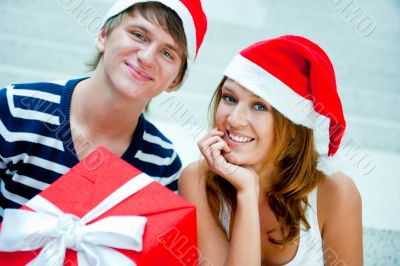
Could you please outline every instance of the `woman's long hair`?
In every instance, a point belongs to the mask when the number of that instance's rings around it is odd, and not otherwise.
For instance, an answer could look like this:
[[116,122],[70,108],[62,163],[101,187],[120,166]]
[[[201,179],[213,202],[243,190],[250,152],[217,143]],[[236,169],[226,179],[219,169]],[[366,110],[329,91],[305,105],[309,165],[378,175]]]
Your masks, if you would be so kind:
[[[265,170],[269,165],[273,166],[272,183],[270,191],[261,192],[267,194],[270,206],[276,216],[278,223],[275,229],[281,231],[283,235],[283,239],[275,239],[268,233],[270,241],[275,244],[282,245],[288,244],[295,240],[299,234],[302,223],[307,231],[311,227],[305,217],[306,208],[309,204],[307,198],[308,194],[312,191],[323,178],[323,174],[316,169],[318,154],[315,148],[313,134],[312,130],[303,126],[295,124],[273,108],[274,127],[273,134],[274,136],[272,148],[264,162]],[[213,216],[223,230],[223,227],[219,219],[222,201],[235,213],[237,204],[236,199],[236,190],[228,181],[212,172],[207,167],[206,174],[206,191],[207,199]],[[224,77],[213,96],[209,108],[210,121],[215,128],[215,115],[222,96],[222,86],[226,79]],[[230,235],[232,232],[226,232]]]

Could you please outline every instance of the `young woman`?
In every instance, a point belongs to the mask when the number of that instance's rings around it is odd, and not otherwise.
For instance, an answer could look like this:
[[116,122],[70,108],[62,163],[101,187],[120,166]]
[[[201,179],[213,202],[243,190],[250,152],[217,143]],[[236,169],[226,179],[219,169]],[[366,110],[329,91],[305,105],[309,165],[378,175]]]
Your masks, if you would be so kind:
[[[200,264],[231,265],[363,265],[362,242],[361,198],[352,180],[335,168],[336,155],[345,128],[345,124],[340,99],[337,93],[334,70],[328,57],[320,47],[305,38],[297,36],[283,36],[278,38],[257,43],[243,50],[231,63],[225,71],[225,76],[215,92],[211,106],[213,129],[197,143],[205,159],[191,164],[185,169],[179,181],[179,193],[197,206],[198,233]],[[317,150],[313,135],[321,135],[324,147]]]

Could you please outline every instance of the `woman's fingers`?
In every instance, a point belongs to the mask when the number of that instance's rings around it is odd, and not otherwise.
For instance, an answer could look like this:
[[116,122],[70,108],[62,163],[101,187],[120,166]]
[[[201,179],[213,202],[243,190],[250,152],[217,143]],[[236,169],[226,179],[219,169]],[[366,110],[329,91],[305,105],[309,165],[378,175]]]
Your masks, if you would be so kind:
[[198,142],[198,146],[206,161],[209,167],[212,171],[226,179],[229,182],[239,191],[250,188],[257,187],[258,185],[258,175],[254,170],[245,168],[246,167],[240,166],[239,160],[230,152],[231,150],[226,142],[222,139],[224,132],[216,130],[211,130]]
[[224,134],[224,132],[222,131],[217,130],[217,128],[215,128],[211,130],[198,141],[198,143],[199,143],[203,142],[211,137],[216,136],[222,137]]
[[210,146],[211,154],[212,159],[215,160],[220,159],[221,156],[223,158],[222,154],[222,150],[225,149],[226,149],[227,144],[222,140],[222,141],[217,142],[213,144]]
[[224,144],[223,151],[226,152],[230,152],[230,148],[229,147],[221,137],[222,137],[224,133],[220,131],[214,131],[216,132],[211,131],[197,143],[199,148],[202,152],[210,146],[218,142],[222,142],[226,144],[225,146]]
[[211,161],[217,155],[221,155],[222,151],[222,149],[226,148],[226,143],[219,137],[213,137],[209,139],[200,144],[199,145],[200,150],[204,157],[209,160]]
[[231,163],[235,161],[227,161],[227,157],[231,150],[227,143],[222,139],[224,132],[220,131],[214,129],[210,131],[198,142],[198,146],[205,159],[211,170],[223,176],[227,176],[235,172],[238,167],[236,164]]
[[206,160],[213,164],[212,161],[217,159],[221,160],[222,154],[223,150],[225,152],[229,152],[230,150],[229,146],[226,143],[220,136],[212,136],[210,137],[205,139],[198,142],[198,146],[201,152],[204,156]]
[[210,149],[211,145],[212,145],[218,142],[223,141],[220,137],[216,136],[213,136],[206,139],[203,141],[198,143],[198,146],[201,152],[204,154],[204,151],[206,151]]
[[209,153],[210,153],[210,158],[208,161],[208,163],[214,171],[223,176],[229,175],[232,171],[233,165],[226,161],[225,157],[222,153],[222,151],[226,150],[230,150],[228,146],[225,141],[221,141],[211,145]]

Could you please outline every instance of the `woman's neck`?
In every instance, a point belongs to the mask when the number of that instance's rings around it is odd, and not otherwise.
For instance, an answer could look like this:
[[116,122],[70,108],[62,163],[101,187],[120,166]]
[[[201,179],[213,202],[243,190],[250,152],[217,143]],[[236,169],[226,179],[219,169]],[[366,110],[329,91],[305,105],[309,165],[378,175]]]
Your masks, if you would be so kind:
[[259,180],[260,196],[264,195],[270,191],[271,191],[272,185],[273,185],[273,181],[274,173],[276,169],[272,164],[268,164],[267,166],[263,165],[264,166],[255,167],[256,171],[257,172],[259,176]]

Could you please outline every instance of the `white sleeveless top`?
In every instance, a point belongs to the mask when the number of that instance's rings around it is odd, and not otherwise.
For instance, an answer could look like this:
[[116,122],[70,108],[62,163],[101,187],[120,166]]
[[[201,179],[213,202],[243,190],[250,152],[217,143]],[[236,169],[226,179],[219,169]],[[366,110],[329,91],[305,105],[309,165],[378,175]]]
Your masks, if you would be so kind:
[[[307,265],[308,266],[324,266],[324,256],[321,236],[318,223],[317,210],[317,187],[309,194],[308,198],[310,206],[307,207],[305,215],[310,227],[308,231],[305,230],[302,223],[301,226],[299,244],[296,255],[289,263],[285,264],[285,266]],[[220,213],[219,217],[222,224],[224,228],[227,233],[227,238],[229,239],[230,210],[227,204],[222,204]]]

